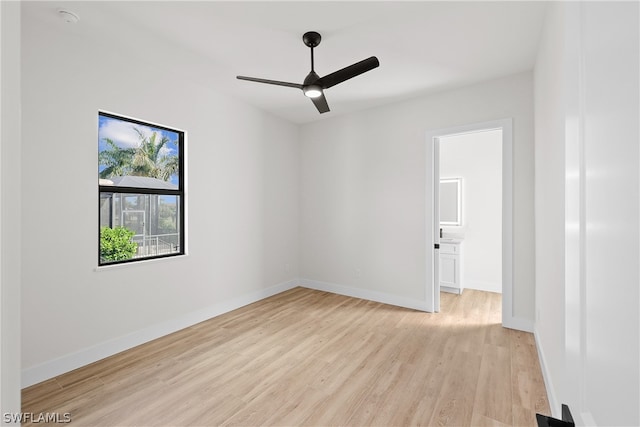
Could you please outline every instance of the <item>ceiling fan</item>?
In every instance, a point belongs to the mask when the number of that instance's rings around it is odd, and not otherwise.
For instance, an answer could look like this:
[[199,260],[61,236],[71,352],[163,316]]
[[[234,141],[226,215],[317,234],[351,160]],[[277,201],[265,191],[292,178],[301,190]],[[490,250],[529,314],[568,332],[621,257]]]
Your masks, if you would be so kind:
[[321,35],[314,31],[304,33],[303,38],[303,43],[311,49],[311,70],[304,80],[302,84],[271,80],[241,76],[237,76],[237,79],[269,84],[296,88],[301,89],[306,96],[310,98],[320,113],[324,113],[330,111],[327,101],[322,91],[373,69],[379,66],[379,60],[374,56],[370,57],[327,75],[320,77],[314,70],[314,58],[313,51],[320,43],[321,39]]

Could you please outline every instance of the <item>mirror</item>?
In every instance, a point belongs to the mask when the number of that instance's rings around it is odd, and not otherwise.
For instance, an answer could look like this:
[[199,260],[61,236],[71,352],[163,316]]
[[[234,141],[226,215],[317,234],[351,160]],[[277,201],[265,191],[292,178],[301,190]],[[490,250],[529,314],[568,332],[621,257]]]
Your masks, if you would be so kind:
[[459,178],[440,179],[440,225],[449,226],[462,226],[461,215],[461,180],[463,179]]

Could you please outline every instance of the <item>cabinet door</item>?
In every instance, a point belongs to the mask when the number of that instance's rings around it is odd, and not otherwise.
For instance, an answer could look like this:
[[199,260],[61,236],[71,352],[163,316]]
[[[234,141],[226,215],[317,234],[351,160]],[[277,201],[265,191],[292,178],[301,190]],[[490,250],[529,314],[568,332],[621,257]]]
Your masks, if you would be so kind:
[[459,273],[459,259],[458,255],[450,254],[442,254],[441,252],[439,265],[440,267],[440,285],[447,287],[459,288],[460,284]]

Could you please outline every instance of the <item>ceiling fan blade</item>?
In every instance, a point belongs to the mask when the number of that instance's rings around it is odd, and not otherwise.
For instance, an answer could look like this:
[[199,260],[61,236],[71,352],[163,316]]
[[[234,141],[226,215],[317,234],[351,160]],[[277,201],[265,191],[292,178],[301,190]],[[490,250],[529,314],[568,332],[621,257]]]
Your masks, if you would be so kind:
[[318,97],[314,98],[310,98],[320,113],[324,113],[330,111],[327,101],[323,93]]
[[345,81],[375,68],[379,66],[379,60],[374,56],[373,56],[320,78],[316,83],[325,89],[329,88],[337,84]]
[[250,81],[275,85],[291,87],[301,89],[303,88],[303,85],[294,83],[278,81],[265,79],[256,78],[243,76],[237,76],[237,79]]

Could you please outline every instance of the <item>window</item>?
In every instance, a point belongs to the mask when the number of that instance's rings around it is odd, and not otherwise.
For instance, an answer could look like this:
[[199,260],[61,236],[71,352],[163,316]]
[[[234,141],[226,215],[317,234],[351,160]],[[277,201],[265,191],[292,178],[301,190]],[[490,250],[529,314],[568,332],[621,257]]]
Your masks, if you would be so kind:
[[98,132],[99,241],[98,256],[100,265],[131,262],[143,259],[168,257],[184,254],[184,132],[106,113],[100,112]]

